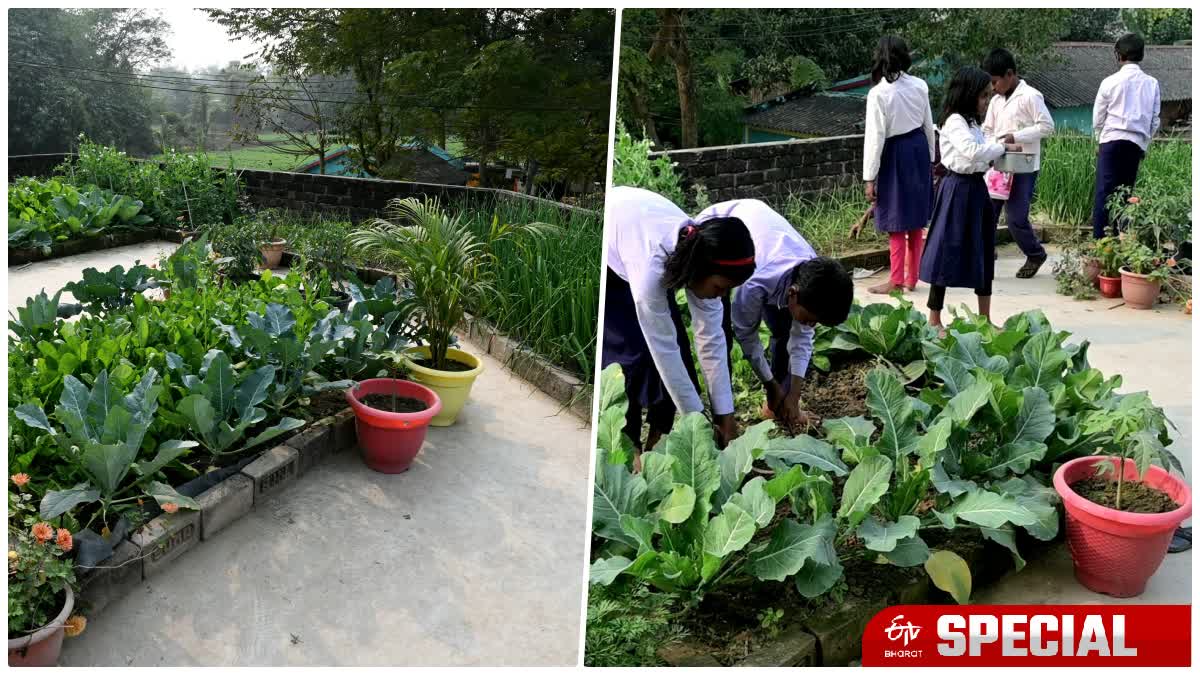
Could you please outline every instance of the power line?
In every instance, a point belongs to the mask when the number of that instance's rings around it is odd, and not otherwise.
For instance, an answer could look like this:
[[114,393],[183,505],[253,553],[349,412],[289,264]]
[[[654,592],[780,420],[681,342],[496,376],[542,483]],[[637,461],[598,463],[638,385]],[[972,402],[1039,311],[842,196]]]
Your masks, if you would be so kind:
[[[599,112],[607,112],[608,108],[579,106],[565,107],[525,107],[503,106],[406,104],[376,102],[371,104],[387,108],[419,108],[431,110],[493,110],[527,112],[576,112],[580,111]],[[265,97],[248,92],[220,91],[211,89],[204,91],[194,89],[158,86],[148,84],[100,79],[77,77],[78,81],[124,86],[155,90],[184,92],[201,95],[211,95],[241,97],[260,99]],[[337,100],[277,97],[271,97],[272,100],[306,103],[323,103],[343,105],[364,102],[360,100]],[[420,94],[400,94],[406,96],[420,97]]]

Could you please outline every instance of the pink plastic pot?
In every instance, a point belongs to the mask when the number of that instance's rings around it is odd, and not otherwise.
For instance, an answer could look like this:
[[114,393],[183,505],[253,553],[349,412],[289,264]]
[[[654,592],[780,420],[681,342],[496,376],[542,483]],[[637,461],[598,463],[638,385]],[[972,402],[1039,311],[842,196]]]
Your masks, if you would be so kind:
[[10,638],[8,642],[8,666],[13,667],[43,667],[56,666],[60,655],[65,633],[65,624],[74,608],[74,594],[68,586],[65,590],[64,605],[59,614],[47,625],[29,635],[17,638]]
[[[364,380],[344,393],[355,414],[358,443],[362,450],[365,463],[373,470],[384,473],[400,473],[406,471],[422,447],[430,420],[441,411],[441,401],[435,392],[428,388],[409,381],[386,378]],[[429,406],[426,410],[415,413],[395,413],[371,408],[363,404],[359,399],[373,394],[395,395],[421,400]]]
[[[1164,558],[1176,527],[1190,515],[1191,503],[1190,488],[1178,477],[1156,466],[1151,466],[1143,483],[1167,494],[1180,507],[1167,513],[1155,514],[1127,513],[1093,503],[1074,492],[1069,485],[1095,475],[1097,466],[1102,463],[1117,464],[1117,458],[1092,456],[1071,460],[1060,467],[1053,477],[1054,487],[1063,500],[1066,512],[1066,533],[1068,546],[1072,555],[1077,580],[1091,590],[1117,597],[1133,597],[1142,593],[1148,580],[1157,570]],[[1124,462],[1124,477],[1125,481],[1138,480],[1136,465],[1131,458]],[[1115,473],[1108,474],[1115,480]]]

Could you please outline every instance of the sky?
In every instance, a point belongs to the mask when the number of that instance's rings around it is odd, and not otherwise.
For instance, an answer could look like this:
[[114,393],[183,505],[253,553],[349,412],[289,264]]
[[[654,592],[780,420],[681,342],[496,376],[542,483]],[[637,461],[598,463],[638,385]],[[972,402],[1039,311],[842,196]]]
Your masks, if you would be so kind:
[[174,51],[170,64],[192,71],[211,65],[224,65],[232,60],[246,61],[246,55],[257,50],[252,42],[230,40],[223,27],[208,18],[207,14],[197,9],[182,7],[167,7],[159,9],[163,17],[171,26],[172,34],[168,39],[168,46]]

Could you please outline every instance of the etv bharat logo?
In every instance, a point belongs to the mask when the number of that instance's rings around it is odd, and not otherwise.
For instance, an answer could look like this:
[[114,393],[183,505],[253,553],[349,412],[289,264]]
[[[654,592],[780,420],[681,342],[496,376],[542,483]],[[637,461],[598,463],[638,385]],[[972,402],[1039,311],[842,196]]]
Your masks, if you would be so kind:
[[[898,615],[892,619],[891,625],[884,629],[885,634],[889,641],[894,642],[903,639],[903,646],[906,647],[920,635],[921,627],[913,624],[910,620],[903,624],[899,622],[904,619],[904,615]],[[891,658],[919,658],[923,650],[884,650],[884,656]]]

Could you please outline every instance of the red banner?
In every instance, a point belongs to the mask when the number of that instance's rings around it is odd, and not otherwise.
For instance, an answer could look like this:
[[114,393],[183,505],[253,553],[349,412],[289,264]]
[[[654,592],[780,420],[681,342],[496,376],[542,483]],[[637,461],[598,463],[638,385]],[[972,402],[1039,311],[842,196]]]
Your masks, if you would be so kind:
[[873,617],[864,631],[862,661],[864,666],[1117,666],[1190,666],[1190,605],[906,605],[889,607]]

